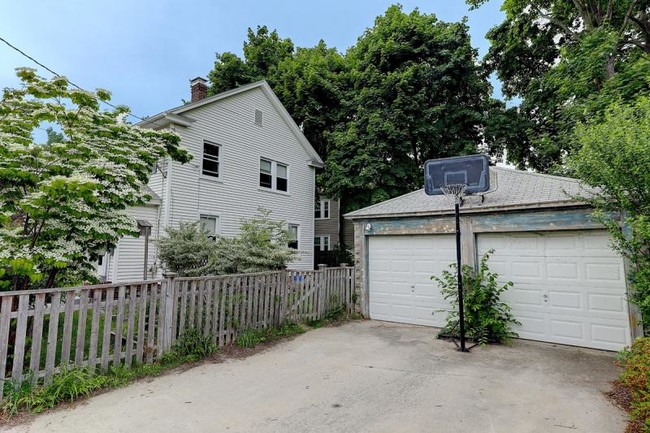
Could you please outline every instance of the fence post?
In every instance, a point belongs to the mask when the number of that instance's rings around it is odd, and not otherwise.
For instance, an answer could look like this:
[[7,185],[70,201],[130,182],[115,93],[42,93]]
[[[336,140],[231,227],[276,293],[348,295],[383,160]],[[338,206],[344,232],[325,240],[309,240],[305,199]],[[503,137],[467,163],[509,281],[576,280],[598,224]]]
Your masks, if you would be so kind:
[[174,303],[176,299],[175,292],[175,279],[178,274],[173,272],[163,273],[164,280],[163,285],[163,291],[164,297],[161,303],[161,310],[163,313],[163,317],[161,321],[163,325],[162,329],[163,335],[163,351],[167,351],[171,349],[173,342],[172,340],[173,336],[173,330],[172,326],[173,320]]

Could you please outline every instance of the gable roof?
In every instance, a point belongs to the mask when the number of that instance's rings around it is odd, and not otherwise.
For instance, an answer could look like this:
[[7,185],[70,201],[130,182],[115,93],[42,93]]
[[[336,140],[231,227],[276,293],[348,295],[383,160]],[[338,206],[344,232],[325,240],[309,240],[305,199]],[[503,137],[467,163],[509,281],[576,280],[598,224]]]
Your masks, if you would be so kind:
[[[588,206],[583,202],[578,201],[571,197],[580,196],[591,196],[592,192],[575,179],[498,167],[490,167],[490,175],[491,187],[489,191],[480,195],[466,197],[462,208],[463,212],[477,212],[503,210],[549,208],[572,206]],[[444,214],[450,214],[454,212],[454,205],[452,201],[443,195],[431,196],[425,194],[424,188],[344,215],[347,219],[379,218]]]
[[285,123],[303,147],[309,156],[311,165],[317,167],[322,168],[324,165],[322,160],[311,144],[304,135],[301,130],[266,81],[259,81],[245,85],[193,102],[176,107],[157,114],[138,123],[137,126],[155,128],[161,128],[173,123],[185,126],[190,126],[195,120],[185,116],[183,114],[200,107],[217,102],[222,100],[254,89],[258,89],[262,90]]

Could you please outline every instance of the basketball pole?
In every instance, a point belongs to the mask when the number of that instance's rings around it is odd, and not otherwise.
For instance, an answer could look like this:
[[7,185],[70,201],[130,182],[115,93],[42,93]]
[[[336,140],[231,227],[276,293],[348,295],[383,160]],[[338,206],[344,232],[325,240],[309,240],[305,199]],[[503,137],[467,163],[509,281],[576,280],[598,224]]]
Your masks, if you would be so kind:
[[456,235],[457,277],[459,313],[460,337],[460,346],[458,350],[462,352],[469,352],[465,345],[465,334],[464,311],[463,288],[461,260],[461,241],[460,218],[460,198],[456,196],[455,209]]

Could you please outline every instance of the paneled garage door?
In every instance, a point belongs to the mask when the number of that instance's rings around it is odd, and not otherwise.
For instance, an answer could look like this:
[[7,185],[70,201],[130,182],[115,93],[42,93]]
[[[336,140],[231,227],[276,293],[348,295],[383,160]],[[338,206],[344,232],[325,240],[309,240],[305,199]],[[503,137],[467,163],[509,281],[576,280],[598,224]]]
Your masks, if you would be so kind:
[[572,232],[479,234],[477,238],[479,255],[490,249],[496,250],[489,262],[490,269],[500,274],[500,279],[513,281],[514,287],[505,293],[503,298],[511,307],[516,317],[523,325],[516,330],[522,338],[604,349],[617,350],[630,343],[631,336],[625,292],[625,274],[622,259],[615,254],[608,245],[609,237],[605,231],[578,231]]
[[436,283],[430,279],[431,275],[440,275],[443,269],[447,269],[450,263],[455,262],[455,237],[451,235],[423,235],[419,236],[374,236],[369,238],[369,301],[370,315],[372,319],[440,327],[444,326],[446,314],[433,312],[442,309],[449,309],[449,305],[442,297]]

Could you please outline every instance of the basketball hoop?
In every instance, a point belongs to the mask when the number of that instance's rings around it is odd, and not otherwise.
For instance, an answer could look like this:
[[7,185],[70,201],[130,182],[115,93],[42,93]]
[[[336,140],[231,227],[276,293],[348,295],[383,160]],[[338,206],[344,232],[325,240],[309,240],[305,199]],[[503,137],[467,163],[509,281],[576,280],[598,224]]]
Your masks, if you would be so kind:
[[440,187],[444,195],[450,200],[452,204],[457,204],[462,205],[466,190],[467,186],[466,184],[451,184],[445,185]]
[[[468,156],[447,158],[426,161],[424,166],[425,194],[430,195],[444,195],[453,202],[455,213],[456,237],[456,256],[459,312],[460,345],[457,349],[462,352],[470,351],[465,345],[465,334],[463,288],[461,252],[460,208],[463,203],[463,197],[467,194],[483,193],[489,189],[489,158],[484,155],[472,155]],[[455,344],[459,345],[453,340]]]

